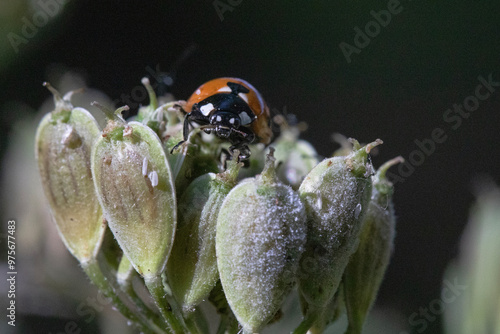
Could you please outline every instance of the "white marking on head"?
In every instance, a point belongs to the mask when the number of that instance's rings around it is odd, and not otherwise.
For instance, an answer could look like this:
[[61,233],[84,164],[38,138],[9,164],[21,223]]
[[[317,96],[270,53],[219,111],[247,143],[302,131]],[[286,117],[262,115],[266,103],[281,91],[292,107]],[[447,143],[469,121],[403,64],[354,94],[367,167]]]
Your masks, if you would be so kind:
[[225,86],[221,88],[217,91],[220,92],[231,92],[231,91],[230,87],[226,86]]
[[247,94],[241,93],[239,93],[238,96],[240,97],[247,103],[249,102]]
[[200,95],[201,94],[201,90],[199,89],[197,89],[195,93],[196,95]]
[[247,125],[251,123],[253,121],[246,112],[242,111],[239,115],[241,121],[241,125]]
[[235,123],[235,119],[233,118],[232,117],[229,121],[230,124],[234,124]]
[[143,160],[142,171],[142,175],[145,176],[147,175],[148,163],[148,161],[146,157],[145,156]]
[[204,105],[200,107],[200,109],[201,113],[205,116],[208,116],[210,113],[214,108],[214,107],[212,103],[210,103],[205,105]]
[[222,120],[221,116],[218,115],[216,118],[217,123],[218,122],[221,122]]

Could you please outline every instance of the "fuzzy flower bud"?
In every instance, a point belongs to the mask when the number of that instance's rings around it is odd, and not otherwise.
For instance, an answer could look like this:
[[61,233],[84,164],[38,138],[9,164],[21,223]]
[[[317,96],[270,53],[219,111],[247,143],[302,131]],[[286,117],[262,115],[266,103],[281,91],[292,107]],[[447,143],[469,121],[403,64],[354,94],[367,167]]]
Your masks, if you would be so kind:
[[362,224],[362,220],[370,199],[372,167],[368,160],[368,154],[372,147],[379,145],[383,142],[378,140],[362,148],[356,140],[353,151],[347,156],[325,159],[310,172],[299,188],[299,194],[306,207],[308,226],[308,238],[305,252],[302,256],[299,289],[307,305],[308,317],[318,317],[318,312],[326,307],[333,297],[341,281],[342,275],[351,255],[356,249]]
[[[224,199],[235,184],[241,164],[231,160],[225,173],[216,174],[210,173],[199,177],[190,184],[179,201],[179,221],[174,244],[167,268],[169,283],[174,294],[182,306],[184,312],[190,312],[200,303],[207,298],[219,279],[215,246],[217,218]],[[240,155],[236,150],[235,156]]]
[[396,222],[392,200],[393,187],[391,182],[386,179],[386,170],[395,164],[404,161],[399,157],[384,163],[372,178],[373,185],[371,199],[364,220],[358,248],[351,257],[344,273],[344,295],[349,321],[348,334],[360,334],[365,318],[376,298],[377,293],[388,265],[393,246],[393,241],[395,233],[395,222]]
[[173,242],[173,238],[176,225],[176,202],[172,176],[162,145],[158,137],[149,127],[137,122],[126,123],[118,117],[114,120],[110,120],[107,127],[96,144],[92,153],[92,169],[96,190],[110,228],[124,253],[133,265],[137,272],[146,278],[155,277],[163,271]]
[[216,237],[217,262],[222,285],[229,304],[245,333],[256,333],[273,318],[293,284],[299,260],[306,238],[305,209],[298,196],[290,187],[283,184],[276,179],[274,160],[270,152],[263,171],[259,176],[244,181],[232,189],[224,201],[218,217]]
[[99,136],[100,130],[94,117],[86,110],[82,108],[74,108],[69,101],[69,97],[72,92],[63,98],[46,82],[45,86],[54,94],[55,110],[45,116],[38,127],[36,138],[36,155],[43,188],[48,201],[61,238],[68,249],[81,263],[85,263],[96,256],[102,240],[106,226],[103,222],[102,211],[95,193],[90,166],[90,153],[93,145]]

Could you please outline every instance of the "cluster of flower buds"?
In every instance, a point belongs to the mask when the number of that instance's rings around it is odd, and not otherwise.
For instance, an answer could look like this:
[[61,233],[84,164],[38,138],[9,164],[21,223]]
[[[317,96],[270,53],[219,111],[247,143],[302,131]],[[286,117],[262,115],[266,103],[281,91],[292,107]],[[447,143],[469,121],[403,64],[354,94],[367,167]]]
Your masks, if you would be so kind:
[[[282,117],[276,120],[281,126],[281,133],[267,150],[262,144],[249,146],[252,154],[246,166],[238,161],[239,153],[236,148],[229,157],[227,144],[194,129],[185,143],[173,150],[183,138],[183,100],[160,105],[148,80],[143,79],[150,96],[150,104],[141,108],[133,120],[124,120],[121,115],[125,107],[114,112],[101,107],[107,118],[107,125],[101,130],[89,111],[71,106],[69,94],[64,97],[47,84],[55,98],[55,109],[41,121],[36,138],[36,151],[42,184],[61,237],[69,250],[80,262],[91,279],[112,301],[120,312],[144,333],[208,333],[207,321],[199,307],[205,301],[211,302],[221,317],[218,333],[258,333],[268,324],[278,318],[284,300],[296,286],[301,301],[304,319],[297,319],[295,333],[320,333],[346,309],[349,320],[348,333],[360,333],[366,316],[374,301],[390,257],[395,226],[391,184],[385,177],[386,170],[401,159],[394,159],[375,171],[369,159],[370,149],[382,143],[380,139],[362,147],[355,139],[337,156],[321,161],[312,145],[299,139],[300,127],[288,125]],[[137,272],[136,284],[145,284],[157,308],[153,309],[135,293],[131,280]],[[106,231],[111,231],[115,241],[104,242]]]

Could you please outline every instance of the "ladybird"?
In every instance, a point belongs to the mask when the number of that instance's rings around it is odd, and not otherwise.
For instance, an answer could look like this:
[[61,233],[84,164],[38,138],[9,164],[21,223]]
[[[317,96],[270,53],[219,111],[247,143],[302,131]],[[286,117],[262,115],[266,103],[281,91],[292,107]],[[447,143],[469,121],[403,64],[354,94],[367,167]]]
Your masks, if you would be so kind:
[[183,141],[177,145],[187,140],[191,122],[197,123],[205,132],[216,136],[231,143],[230,152],[236,149],[240,151],[239,160],[247,160],[250,156],[249,144],[259,142],[267,145],[271,142],[272,132],[270,126],[270,112],[260,93],[249,82],[236,78],[224,77],[211,80],[200,86],[187,101],[185,107],[185,117],[183,127]]

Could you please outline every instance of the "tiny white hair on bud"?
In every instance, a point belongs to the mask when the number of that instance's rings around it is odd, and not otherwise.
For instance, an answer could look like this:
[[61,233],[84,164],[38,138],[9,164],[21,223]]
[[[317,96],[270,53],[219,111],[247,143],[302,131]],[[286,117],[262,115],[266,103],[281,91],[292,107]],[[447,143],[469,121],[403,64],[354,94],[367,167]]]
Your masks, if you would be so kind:
[[146,157],[143,159],[142,170],[142,175],[145,176],[147,175],[148,163],[148,161]]
[[153,187],[155,187],[157,186],[159,182],[158,181],[158,175],[156,171],[151,171],[153,172],[150,172],[148,177],[150,180]]

